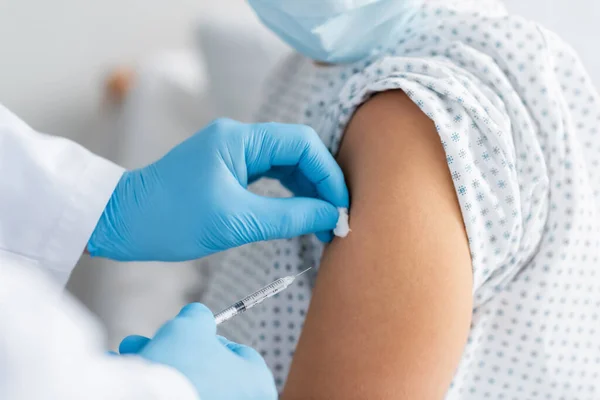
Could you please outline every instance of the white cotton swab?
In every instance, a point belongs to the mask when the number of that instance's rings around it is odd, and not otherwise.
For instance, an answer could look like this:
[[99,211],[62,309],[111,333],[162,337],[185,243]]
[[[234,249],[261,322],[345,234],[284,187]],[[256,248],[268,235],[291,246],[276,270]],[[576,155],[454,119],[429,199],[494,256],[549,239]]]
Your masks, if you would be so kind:
[[336,226],[333,232],[335,236],[339,237],[344,238],[348,235],[350,231],[349,222],[348,209],[340,207],[338,210],[339,214],[339,218]]

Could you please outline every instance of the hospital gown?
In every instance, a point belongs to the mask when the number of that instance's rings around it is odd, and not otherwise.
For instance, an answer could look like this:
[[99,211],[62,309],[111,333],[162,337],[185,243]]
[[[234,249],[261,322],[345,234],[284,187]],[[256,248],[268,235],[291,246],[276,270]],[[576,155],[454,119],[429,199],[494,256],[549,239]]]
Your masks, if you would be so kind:
[[[321,67],[297,54],[285,60],[271,76],[259,119],[311,125],[335,154],[347,124],[358,107],[377,92],[402,89],[436,125],[461,208],[472,258],[474,308],[470,335],[446,399],[600,399],[600,263],[600,169],[600,98],[574,51],[553,33],[521,17],[508,15],[499,1],[426,1],[392,43],[370,59],[350,65]],[[279,388],[284,384],[310,299],[323,246],[310,236],[296,239],[255,244],[229,252],[213,276],[210,288],[203,299],[216,311],[273,279],[313,267],[312,273],[301,276],[286,292],[222,326],[223,333],[259,349],[273,370]],[[254,186],[258,193],[285,196],[285,191],[270,181]]]

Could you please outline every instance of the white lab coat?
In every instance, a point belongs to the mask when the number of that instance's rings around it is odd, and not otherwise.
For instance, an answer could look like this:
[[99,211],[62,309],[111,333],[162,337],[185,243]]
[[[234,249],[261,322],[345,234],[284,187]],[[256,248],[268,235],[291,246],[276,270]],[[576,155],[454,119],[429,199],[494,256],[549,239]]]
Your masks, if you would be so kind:
[[71,141],[37,133],[0,104],[0,400],[32,400],[36,399],[85,400],[140,399],[197,400],[196,390],[183,375],[171,368],[146,362],[136,357],[108,356],[102,346],[102,334],[97,323],[77,302],[61,291],[81,254],[123,170],[119,167],[91,153]]

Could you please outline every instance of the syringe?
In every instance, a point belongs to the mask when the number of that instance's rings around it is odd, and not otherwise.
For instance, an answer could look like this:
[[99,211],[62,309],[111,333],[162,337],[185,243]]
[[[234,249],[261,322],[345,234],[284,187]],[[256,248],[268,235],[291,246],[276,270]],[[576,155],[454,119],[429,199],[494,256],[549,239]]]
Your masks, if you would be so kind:
[[282,292],[284,290],[299,276],[311,269],[310,267],[296,275],[287,276],[276,280],[268,285],[251,294],[238,302],[215,315],[216,324],[218,325],[251,308],[259,304],[266,299],[271,297],[278,293]]

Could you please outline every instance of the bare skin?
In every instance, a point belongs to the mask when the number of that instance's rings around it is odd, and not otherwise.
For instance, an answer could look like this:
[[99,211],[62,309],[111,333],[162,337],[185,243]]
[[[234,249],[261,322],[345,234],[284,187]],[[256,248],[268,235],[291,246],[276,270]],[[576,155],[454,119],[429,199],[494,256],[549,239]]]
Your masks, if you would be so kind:
[[444,397],[461,356],[469,331],[472,309],[472,280],[470,254],[462,217],[443,149],[433,124],[403,92],[393,91],[375,96],[357,111],[348,127],[339,155],[339,161],[346,175],[352,196],[351,217],[352,233],[344,240],[336,239],[325,251],[302,335],[297,348],[283,396],[285,400],[323,400],[382,399],[438,400]]

